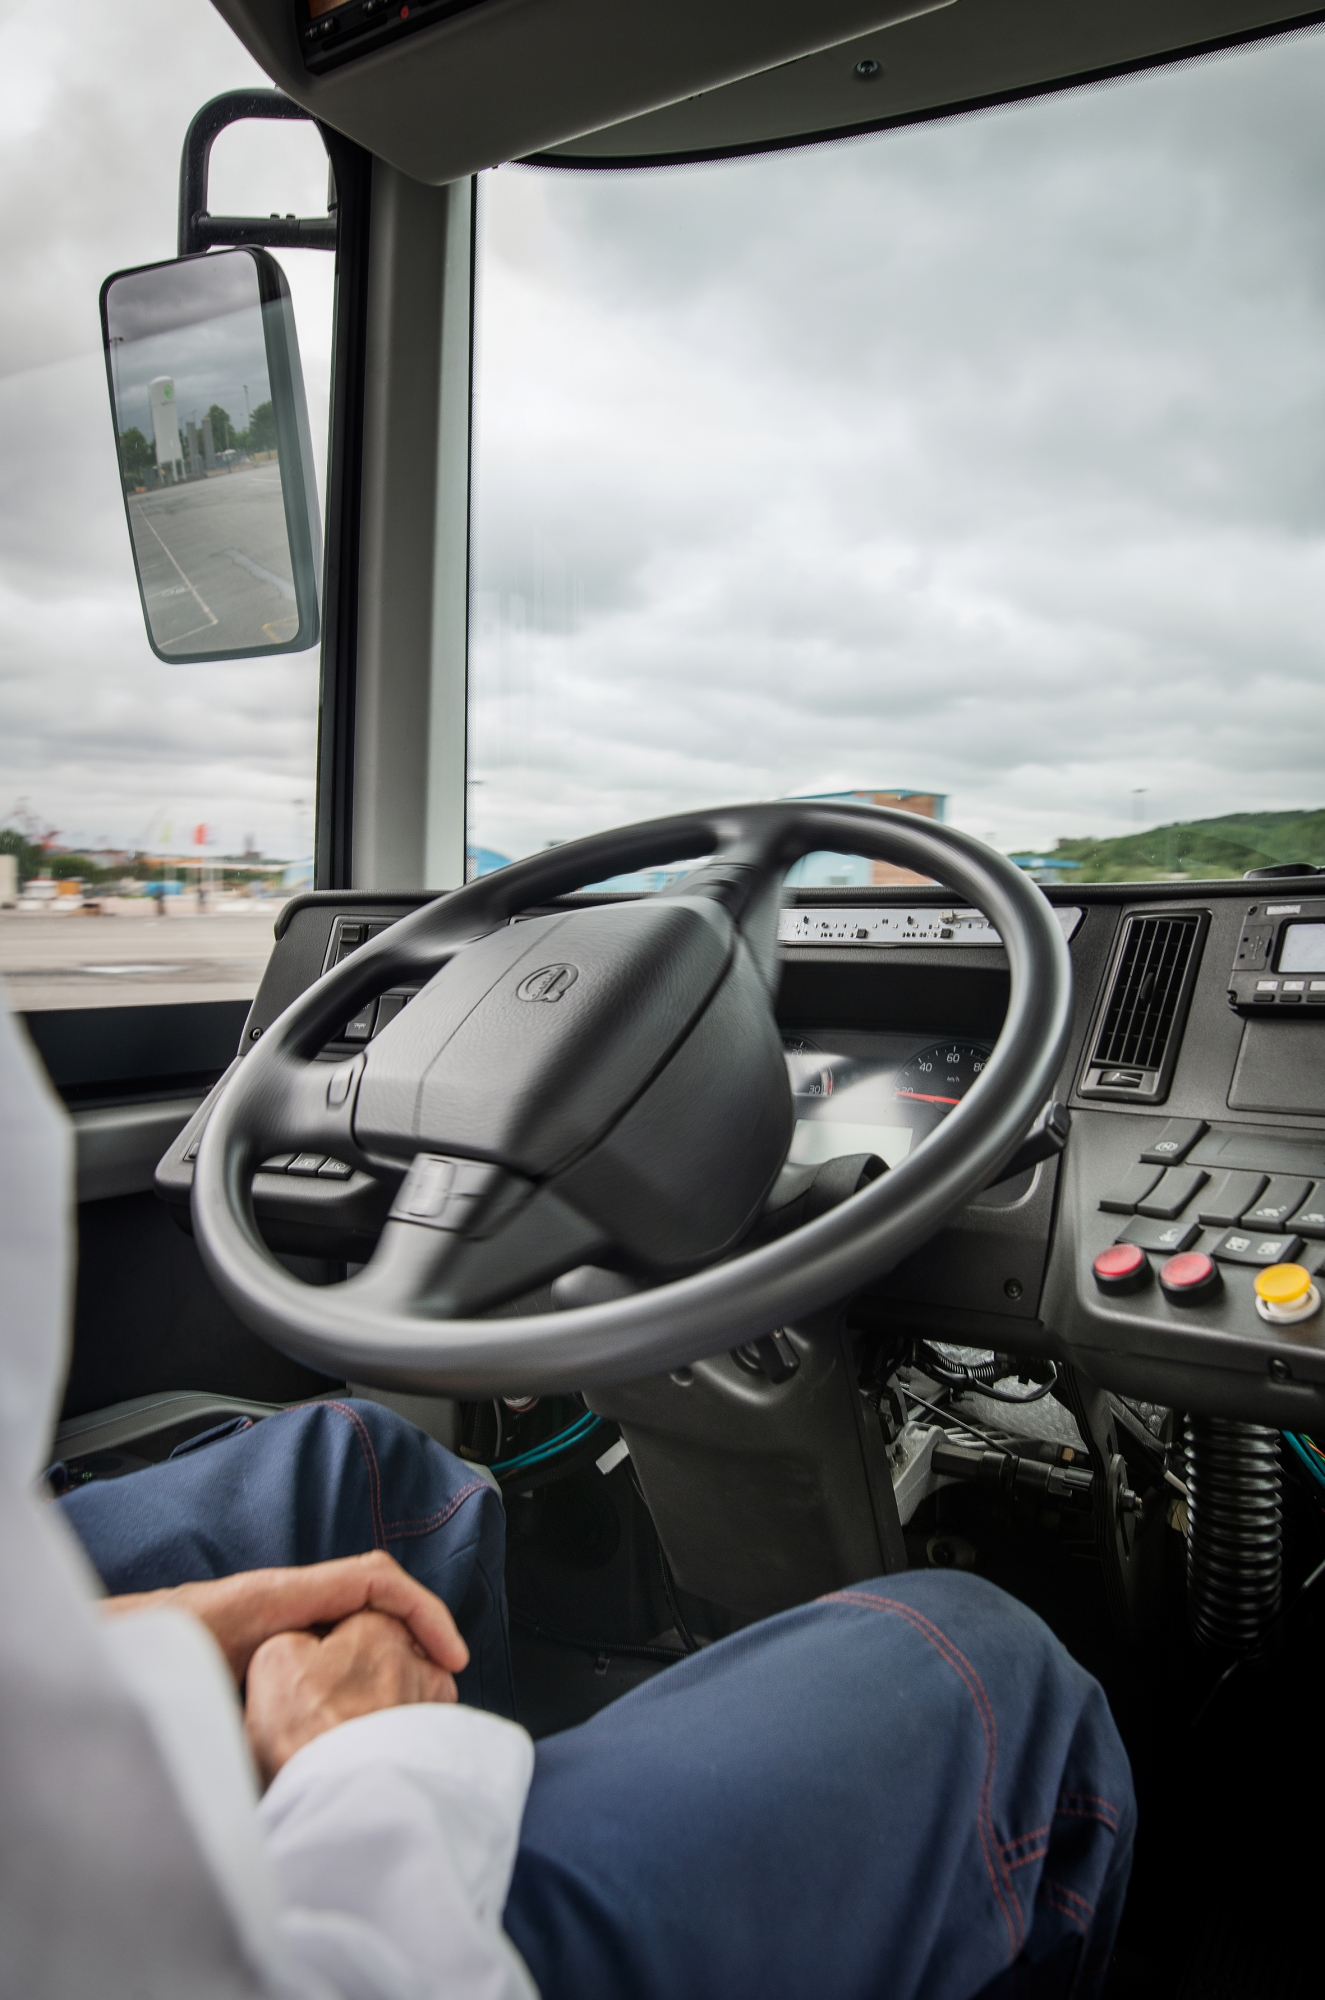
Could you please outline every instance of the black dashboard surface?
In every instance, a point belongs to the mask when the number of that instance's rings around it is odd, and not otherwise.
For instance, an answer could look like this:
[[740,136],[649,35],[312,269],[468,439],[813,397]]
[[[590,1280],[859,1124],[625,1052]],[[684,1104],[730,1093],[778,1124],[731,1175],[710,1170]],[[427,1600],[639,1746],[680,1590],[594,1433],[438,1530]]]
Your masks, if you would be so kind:
[[[1254,1277],[1267,1258],[1325,1267],[1325,1231],[1303,1218],[1325,1206],[1325,1019],[1280,991],[1272,1004],[1246,998],[1247,935],[1268,936],[1271,962],[1285,950],[1273,938],[1314,917],[1310,882],[1275,882],[1269,904],[1257,883],[1195,883],[1046,890],[1070,941],[1076,993],[1074,1031],[1056,1094],[1072,1108],[1073,1129],[1064,1157],[984,1191],[924,1248],[862,1295],[854,1310],[906,1330],[1006,1351],[1071,1359],[1102,1385],[1154,1401],[1300,1428],[1325,1415],[1325,1314],[1317,1311],[1291,1325],[1268,1325],[1255,1306]],[[979,913],[951,909],[939,889],[800,892],[784,914],[779,1012],[797,1106],[792,1158],[811,1164],[840,1152],[878,1151],[891,1165],[907,1154],[975,1081],[1007,1006],[1007,961]],[[422,899],[331,893],[300,896],[283,912],[276,948],[244,1029],[240,1054],[313,978]],[[361,1256],[380,1221],[380,1193],[366,1175],[281,1162],[255,1178],[255,1207],[274,1247]],[[1211,1256],[1217,1273],[1212,1296],[1174,1304],[1157,1279],[1174,1246]],[[1143,1287],[1122,1297],[1100,1291],[1093,1259],[1120,1238],[1139,1240],[1147,1267]],[[1188,1137],[1160,1189],[1138,1197],[1162,1216],[1119,1205],[1170,1120]],[[158,1168],[158,1191],[186,1216],[193,1148],[206,1115],[205,1105]],[[410,996],[400,990],[369,1006],[325,1052],[331,1061],[370,1038]],[[1294,1201],[1281,1229],[1265,1224],[1245,1251],[1229,1239],[1256,1233],[1255,1203],[1286,1195]],[[1245,1221],[1201,1221],[1222,1189],[1225,1210],[1264,1180]]]

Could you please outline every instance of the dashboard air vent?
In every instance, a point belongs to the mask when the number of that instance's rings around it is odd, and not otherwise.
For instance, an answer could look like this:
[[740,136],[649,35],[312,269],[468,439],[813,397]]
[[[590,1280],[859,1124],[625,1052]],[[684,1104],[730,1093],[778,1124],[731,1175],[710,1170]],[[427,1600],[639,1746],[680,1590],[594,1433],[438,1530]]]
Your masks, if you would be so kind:
[[1202,912],[1129,917],[1124,920],[1105,992],[1106,996],[1094,1029],[1081,1091],[1085,1096],[1160,1102],[1167,1097],[1199,958],[1198,947],[1209,919]]

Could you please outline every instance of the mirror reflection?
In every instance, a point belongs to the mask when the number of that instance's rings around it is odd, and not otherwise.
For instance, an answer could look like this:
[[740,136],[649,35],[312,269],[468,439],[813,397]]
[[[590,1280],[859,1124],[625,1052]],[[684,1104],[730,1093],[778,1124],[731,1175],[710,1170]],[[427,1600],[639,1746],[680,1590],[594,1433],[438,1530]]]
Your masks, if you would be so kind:
[[307,416],[288,288],[277,262],[264,252],[241,248],[123,273],[108,280],[103,292],[103,320],[122,481],[149,639],[160,657],[177,661],[243,657],[307,647],[317,640],[316,551],[320,542]]

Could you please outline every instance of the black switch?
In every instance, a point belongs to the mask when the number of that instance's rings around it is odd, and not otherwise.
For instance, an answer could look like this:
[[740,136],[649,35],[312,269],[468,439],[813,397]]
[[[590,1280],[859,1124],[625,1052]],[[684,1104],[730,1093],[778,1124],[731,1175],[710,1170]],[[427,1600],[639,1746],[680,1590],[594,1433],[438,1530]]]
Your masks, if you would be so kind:
[[1251,1228],[1264,1229],[1282,1226],[1307,1197],[1311,1184],[1305,1179],[1273,1175],[1268,1187],[1252,1208],[1244,1212],[1242,1219],[1245,1225]]
[[1232,1229],[1216,1242],[1211,1253],[1216,1259],[1245,1265],[1264,1266],[1293,1261],[1301,1247],[1301,1239],[1295,1235],[1279,1234],[1267,1235],[1259,1231]]
[[1289,1226],[1300,1235],[1314,1239],[1325,1239],[1325,1183],[1318,1183],[1297,1213],[1290,1218]]
[[1150,1194],[1162,1177],[1161,1172],[1153,1167],[1134,1164],[1101,1200],[1098,1207],[1106,1211],[1125,1214],[1134,1213],[1141,1202]]
[[366,1041],[372,1037],[378,1002],[374,1000],[368,1003],[347,1023],[342,1031],[341,1039],[345,1041]]
[[1226,1227],[1239,1222],[1247,1211],[1258,1199],[1268,1184],[1268,1177],[1260,1173],[1241,1171],[1229,1171],[1220,1176],[1203,1201],[1198,1211],[1199,1219],[1204,1225]]
[[1168,1119],[1163,1124],[1152,1143],[1141,1152],[1140,1158],[1143,1162],[1167,1165],[1180,1161],[1208,1128],[1206,1121],[1197,1119]]
[[1168,1220],[1175,1219],[1208,1181],[1209,1176],[1203,1169],[1183,1167],[1164,1172],[1155,1190],[1137,1205],[1137,1212],[1142,1215]]
[[1167,1221],[1137,1217],[1123,1230],[1116,1240],[1152,1252],[1161,1252],[1171,1256],[1188,1249],[1200,1233],[1197,1223],[1188,1221]]

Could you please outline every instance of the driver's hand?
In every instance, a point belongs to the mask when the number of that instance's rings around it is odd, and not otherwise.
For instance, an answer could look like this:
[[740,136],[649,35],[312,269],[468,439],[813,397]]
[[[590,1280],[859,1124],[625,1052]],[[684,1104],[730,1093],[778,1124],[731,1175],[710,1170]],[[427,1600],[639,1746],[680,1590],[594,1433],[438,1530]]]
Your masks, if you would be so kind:
[[441,1671],[451,1690],[450,1695],[413,1697],[456,1699],[452,1677],[468,1664],[468,1650],[446,1605],[384,1552],[377,1552],[300,1567],[255,1570],[220,1579],[101,1600],[100,1610],[111,1615],[168,1607],[189,1611],[206,1626],[222,1650],[238,1686],[243,1685],[256,1651],[277,1636],[329,1628],[368,1610],[387,1614],[405,1630],[423,1658]]
[[265,1641],[253,1655],[248,1667],[245,1730],[264,1787],[301,1746],[345,1721],[382,1709],[423,1702],[453,1702],[457,1699],[454,1678],[427,1656],[398,1618],[371,1609],[352,1614],[321,1639],[307,1632],[289,1632]]

